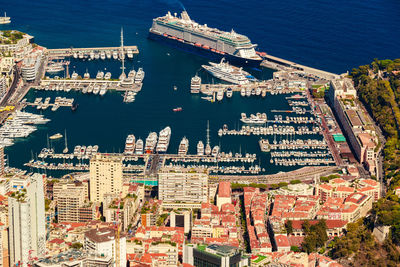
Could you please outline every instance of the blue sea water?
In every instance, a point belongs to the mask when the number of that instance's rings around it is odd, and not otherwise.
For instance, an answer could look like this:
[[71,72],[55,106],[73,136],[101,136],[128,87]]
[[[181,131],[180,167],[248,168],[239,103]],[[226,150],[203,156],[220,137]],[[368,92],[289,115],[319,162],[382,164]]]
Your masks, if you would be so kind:
[[[108,94],[103,98],[75,93],[68,95],[76,98],[80,105],[78,111],[72,114],[70,110],[60,108],[57,112],[46,111],[42,113],[53,120],[28,138],[7,149],[11,166],[20,166],[31,158],[31,152],[36,153],[46,145],[46,135],[67,130],[71,147],[78,144],[99,144],[103,151],[117,151],[122,149],[126,135],[131,132],[144,139],[150,131],[158,131],[167,125],[172,127],[171,148],[176,149],[182,136],[190,137],[190,152],[195,152],[195,145],[199,139],[205,140],[205,127],[209,119],[213,145],[221,143],[223,150],[241,150],[255,151],[257,138],[217,138],[216,131],[226,122],[231,128],[238,124],[240,113],[265,112],[272,108],[286,107],[282,96],[271,96],[267,99],[243,99],[238,96],[219,104],[205,102],[198,96],[191,96],[188,91],[190,79],[208,60],[179,51],[147,39],[147,33],[154,17],[164,15],[167,11],[180,12],[182,7],[179,1],[109,0],[105,1],[83,0],[58,1],[44,0],[37,1],[19,0],[8,1],[0,0],[0,13],[4,11],[12,18],[12,25],[0,25],[0,29],[17,29],[35,36],[35,40],[38,44],[51,48],[71,47],[118,46],[120,42],[120,28],[124,28],[125,45],[138,45],[140,53],[127,67],[143,67],[146,73],[143,88],[133,104],[123,104],[121,95],[117,93]],[[258,44],[258,50],[303,64],[341,74],[354,67],[371,62],[375,58],[399,58],[400,46],[400,2],[394,0],[336,1],[321,0],[287,1],[222,0],[216,1],[182,1],[192,20],[225,30],[233,29],[248,36],[253,42]],[[71,68],[82,74],[87,67],[92,75],[105,68],[112,71],[114,78],[120,74],[118,62],[82,62],[72,61]],[[64,93],[30,91],[28,98],[46,95],[54,97]],[[272,72],[268,70],[254,74],[260,78],[270,78]],[[176,115],[170,110],[181,105],[185,111]],[[267,172],[272,173],[287,169],[269,166]],[[175,84],[179,91],[171,90]],[[267,161],[264,154],[260,160]]]

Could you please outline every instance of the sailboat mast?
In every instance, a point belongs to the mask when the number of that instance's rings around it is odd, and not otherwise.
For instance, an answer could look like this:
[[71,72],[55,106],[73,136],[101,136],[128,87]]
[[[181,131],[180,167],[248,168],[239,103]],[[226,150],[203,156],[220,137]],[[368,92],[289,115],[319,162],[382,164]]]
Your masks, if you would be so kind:
[[209,134],[210,130],[209,129],[209,119],[207,122],[207,145],[211,144],[210,143],[210,139]]
[[123,36],[123,29],[121,26],[121,52],[122,68],[122,74],[125,74],[124,57],[125,57],[124,52]]

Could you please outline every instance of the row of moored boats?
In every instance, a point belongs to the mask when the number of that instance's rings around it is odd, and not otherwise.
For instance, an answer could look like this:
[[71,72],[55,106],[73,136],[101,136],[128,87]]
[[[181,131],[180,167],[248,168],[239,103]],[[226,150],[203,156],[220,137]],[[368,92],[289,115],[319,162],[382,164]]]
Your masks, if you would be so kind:
[[[146,139],[144,144],[143,139],[136,139],[133,134],[129,134],[126,139],[124,153],[127,155],[131,155],[135,154],[139,155],[145,153],[149,154],[154,153],[166,153],[169,145],[171,134],[171,127],[166,127],[157,134],[156,132],[151,132]],[[209,155],[216,156],[219,154],[220,150],[219,146],[215,146],[212,148],[208,143],[205,147],[203,142],[199,141],[197,145],[197,155]],[[183,137],[179,145],[178,150],[178,155],[183,156],[187,154],[189,146],[189,140],[185,137]]]
[[[109,50],[103,51],[95,51],[93,50],[88,53],[81,51],[78,52],[76,51],[73,52],[73,56],[76,60],[77,58],[81,59],[88,58],[92,60],[97,59],[101,59],[103,60],[108,59],[112,59],[116,60],[125,58],[125,54],[120,51],[112,50],[114,51]],[[134,55],[132,50],[130,49],[126,49],[126,54],[127,58],[132,59]]]

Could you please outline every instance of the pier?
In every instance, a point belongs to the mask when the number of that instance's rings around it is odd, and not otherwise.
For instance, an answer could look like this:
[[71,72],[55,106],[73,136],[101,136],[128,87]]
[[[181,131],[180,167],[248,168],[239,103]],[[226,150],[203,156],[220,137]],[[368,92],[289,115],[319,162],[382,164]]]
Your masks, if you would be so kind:
[[86,87],[91,86],[107,86],[107,90],[126,91],[130,91],[139,92],[142,87],[142,83],[135,83],[125,84],[119,80],[111,80],[89,79],[42,79],[39,87],[34,87],[39,90],[61,91],[63,90],[67,92],[68,88],[76,90],[82,90]]
[[124,57],[125,55],[129,58],[129,54],[135,55],[140,53],[137,47],[138,46],[124,46],[121,51],[121,47],[105,47],[83,48],[67,48],[51,49],[47,49],[48,56],[51,58],[59,58],[70,57],[79,58],[81,59],[90,57],[91,52],[92,53],[102,53],[100,52],[107,53],[113,55],[115,51],[118,55],[119,57],[121,52],[122,50]]
[[274,94],[282,94],[295,93],[295,92],[299,93],[303,91],[303,88],[291,87],[278,86],[273,80],[269,80],[265,81],[253,82],[245,85],[227,84],[200,84],[200,92],[207,95],[212,96],[214,101],[218,98],[218,93],[222,94],[226,93],[228,88],[232,89],[233,92],[240,92],[242,96],[254,96],[254,95],[258,96],[265,97],[267,92]]
[[340,75],[325,71],[306,66],[277,57],[263,53],[261,55],[264,59],[261,64],[261,66],[273,69],[279,70],[283,70],[287,68],[290,68],[296,70],[301,71],[309,75],[310,75],[327,80],[337,79],[340,78]]

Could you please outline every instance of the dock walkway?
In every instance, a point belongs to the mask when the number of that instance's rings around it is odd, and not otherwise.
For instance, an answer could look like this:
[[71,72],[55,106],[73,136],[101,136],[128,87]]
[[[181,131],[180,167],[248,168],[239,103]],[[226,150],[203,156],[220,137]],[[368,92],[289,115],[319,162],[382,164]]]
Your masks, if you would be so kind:
[[[74,55],[74,53],[80,53],[84,56],[88,57],[91,52],[118,52],[118,54],[121,50],[121,47],[105,47],[83,48],[76,48],[71,47],[71,48],[48,49],[47,50],[49,57],[70,57]],[[128,53],[129,49],[133,55],[138,54],[139,54],[139,50],[138,50],[137,46],[124,46],[124,55]]]

